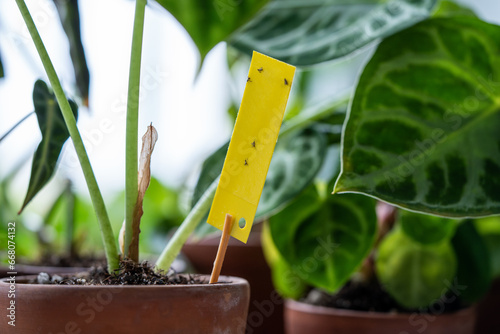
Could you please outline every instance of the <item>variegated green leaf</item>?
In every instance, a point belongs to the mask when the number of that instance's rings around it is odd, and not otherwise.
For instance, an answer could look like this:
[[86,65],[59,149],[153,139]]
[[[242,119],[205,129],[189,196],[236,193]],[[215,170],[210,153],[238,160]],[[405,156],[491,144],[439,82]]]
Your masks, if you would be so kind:
[[227,39],[232,33],[250,20],[269,0],[213,0],[209,1],[203,0],[157,0],[157,2],[172,14],[183,26],[187,31],[200,51],[202,60],[211,49],[218,43]]
[[[27,193],[24,202],[19,212],[20,214],[25,207],[45,185],[49,181],[56,169],[56,164],[65,141],[70,137],[60,109],[54,94],[49,89],[46,83],[39,79],[35,84],[33,92],[33,100],[38,122],[42,136],[42,139],[34,155],[33,159],[30,179]],[[72,100],[69,101],[76,119],[78,107]]]
[[435,3],[435,0],[358,0],[354,1],[342,0],[313,1],[305,0],[275,0],[268,5],[266,9],[230,40],[231,45],[248,54],[255,50],[297,66],[308,66],[335,59],[346,55],[365,46],[379,38],[387,36],[427,18]]
[[382,42],[361,75],[343,134],[342,172],[335,187],[335,192],[360,192],[408,209],[451,217],[483,216],[500,213],[500,87],[500,27],[467,17],[453,17],[428,20],[388,38]]
[[269,219],[269,224],[273,241],[282,257],[291,267],[298,277],[316,287],[332,292],[340,288],[360,265],[371,249],[375,238],[376,228],[375,201],[367,197],[352,194],[332,196],[320,195],[313,185],[289,203],[287,207]]
[[425,245],[415,242],[404,233],[401,228],[397,228],[384,238],[379,247],[376,263],[377,276],[385,290],[401,305],[408,308],[414,308],[425,307],[442,296],[452,284],[457,267],[457,260],[450,240],[445,240],[439,243]]

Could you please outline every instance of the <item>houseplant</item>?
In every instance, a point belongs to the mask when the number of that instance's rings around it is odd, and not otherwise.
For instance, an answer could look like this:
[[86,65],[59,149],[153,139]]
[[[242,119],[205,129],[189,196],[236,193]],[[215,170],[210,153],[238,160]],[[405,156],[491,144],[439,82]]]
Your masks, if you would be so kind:
[[[455,218],[478,217],[499,214],[492,186],[496,184],[498,160],[497,136],[489,127],[498,124],[498,47],[499,27],[468,17],[452,17],[427,20],[392,36],[383,41],[361,74],[344,129],[342,147],[342,172],[336,182],[335,191],[367,194],[406,209],[423,213]],[[376,274],[383,287],[399,304],[411,309],[437,306],[450,298],[445,294],[454,289],[442,284],[453,277],[468,287],[460,293],[462,300],[474,302],[487,290],[491,277],[488,251],[471,221],[461,222],[401,211],[397,226],[382,240],[375,257]],[[302,282],[331,291],[339,289],[360,266],[372,247],[376,234],[376,224],[373,201],[355,194],[337,195],[325,199],[324,185],[319,191],[312,187],[287,208],[270,219],[270,233],[278,252],[273,262],[274,269],[295,273],[294,280],[277,280],[284,293],[301,295]],[[317,238],[327,235],[338,243],[336,248],[332,246],[331,256],[314,261],[319,251]],[[387,329],[413,331],[421,329],[418,319],[410,313],[402,320],[408,327]],[[460,322],[462,331],[473,333],[473,320],[469,318],[466,323]],[[453,49],[459,39],[463,42],[459,58]],[[491,143],[488,153],[482,148],[485,142]],[[422,259],[430,262],[420,268],[418,264]],[[470,146],[470,151],[461,146],[464,140]],[[306,264],[316,269],[304,272]],[[466,156],[470,152],[476,152],[476,156]],[[428,321],[430,331],[434,323]],[[333,182],[327,189],[333,189]]]

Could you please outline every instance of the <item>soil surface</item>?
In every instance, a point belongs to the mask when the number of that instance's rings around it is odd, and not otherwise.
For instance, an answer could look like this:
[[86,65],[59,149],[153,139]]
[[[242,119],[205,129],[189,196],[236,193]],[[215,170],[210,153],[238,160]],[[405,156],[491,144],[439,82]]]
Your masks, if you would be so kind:
[[[401,306],[387,293],[377,281],[367,283],[363,283],[350,281],[344,287],[334,294],[329,294],[321,290],[313,289],[301,301],[310,304],[335,308],[362,311],[387,312],[396,312],[405,313],[418,311],[419,312],[428,312],[429,308],[422,308],[417,310],[413,309],[408,309]],[[461,302],[459,298],[454,298],[454,301],[450,303],[441,303],[445,305],[444,313],[453,312],[469,306]]]
[[136,263],[132,261],[120,261],[120,269],[114,274],[110,274],[105,267],[92,267],[88,273],[73,275],[65,275],[61,276],[57,275],[50,275],[46,273],[40,273],[36,279],[29,282],[32,284],[78,285],[177,285],[200,284],[208,284],[208,277],[194,274],[187,274],[165,273],[155,271],[154,267],[146,261],[141,263]]

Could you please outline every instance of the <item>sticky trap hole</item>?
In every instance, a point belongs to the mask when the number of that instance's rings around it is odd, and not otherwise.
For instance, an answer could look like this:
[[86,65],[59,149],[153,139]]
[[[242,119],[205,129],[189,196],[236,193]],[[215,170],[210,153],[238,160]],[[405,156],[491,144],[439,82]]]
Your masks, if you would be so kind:
[[242,229],[246,226],[246,222],[245,218],[240,218],[238,224],[238,226]]

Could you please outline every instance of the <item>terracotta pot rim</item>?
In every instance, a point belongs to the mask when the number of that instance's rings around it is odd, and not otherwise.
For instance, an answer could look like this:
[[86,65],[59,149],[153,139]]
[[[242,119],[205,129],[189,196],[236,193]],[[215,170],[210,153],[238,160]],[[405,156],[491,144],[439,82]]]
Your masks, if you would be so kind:
[[[15,283],[27,287],[36,287],[39,289],[59,289],[64,288],[79,289],[123,289],[183,289],[198,288],[202,287],[208,289],[219,289],[229,286],[239,286],[250,285],[245,279],[238,277],[221,275],[219,278],[220,283],[210,284],[189,284],[167,285],[64,285],[42,284],[35,284],[23,283],[23,281],[34,279],[38,276],[34,275],[30,275],[28,276],[16,276]],[[0,285],[8,285],[9,277],[0,278]],[[208,275],[200,275],[198,276],[206,277],[208,283],[210,276]],[[76,274],[74,273],[61,273],[61,275]]]
[[[405,319],[413,313],[389,312],[361,311],[336,308],[314,305],[290,299],[285,299],[285,307],[300,312],[312,314],[318,314],[336,316],[340,316],[348,318],[368,318]],[[441,314],[438,316],[443,317],[449,316],[451,317],[469,314],[470,313],[474,313],[476,308],[476,303],[470,306],[460,310],[453,312]]]

